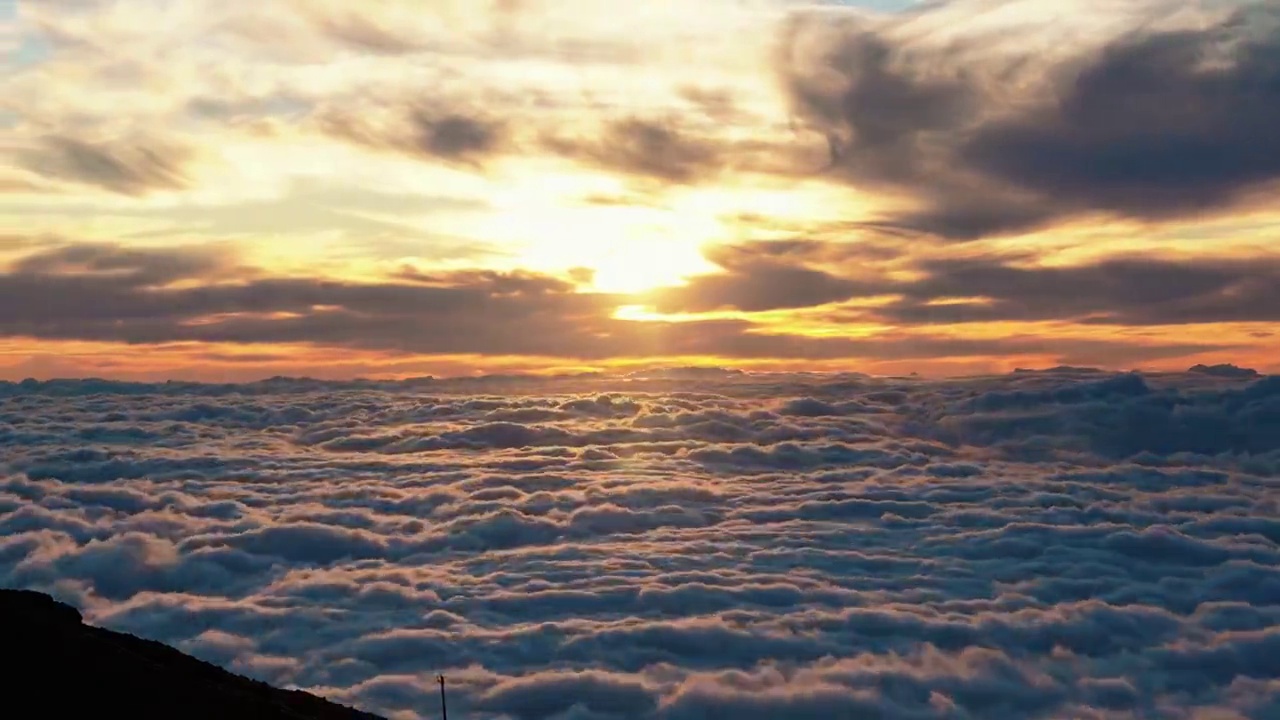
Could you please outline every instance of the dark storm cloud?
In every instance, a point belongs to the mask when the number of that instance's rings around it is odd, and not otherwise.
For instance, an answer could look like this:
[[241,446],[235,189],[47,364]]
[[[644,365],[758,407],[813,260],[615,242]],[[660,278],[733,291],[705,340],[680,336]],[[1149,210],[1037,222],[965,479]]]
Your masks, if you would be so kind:
[[51,178],[100,187],[109,191],[132,196],[142,196],[154,191],[183,189],[188,185],[187,166],[192,159],[191,151],[178,145],[153,140],[137,141],[122,140],[93,141],[61,135],[50,135],[39,140],[37,146],[18,153],[18,162],[28,170]]
[[[683,356],[832,359],[846,357],[891,359],[1052,353],[1064,362],[1132,362],[1223,348],[1210,343],[1136,344],[1106,341],[1019,337],[972,339],[894,333],[867,338],[817,337],[768,331],[747,320],[708,320],[693,322],[634,322],[612,318],[615,308],[635,299],[628,296],[580,293],[564,279],[524,272],[463,271],[434,275],[407,273],[381,284],[262,276],[217,266],[207,250],[141,250],[99,245],[65,247],[21,258],[0,279],[0,334],[49,339],[75,339],[145,344],[171,342],[296,343],[420,353],[469,353],[584,358]],[[692,300],[707,308],[731,305],[762,309],[836,300],[847,291],[847,283],[824,274],[731,257],[727,250],[725,263],[750,273],[764,269],[763,278],[750,275],[692,285],[691,295],[668,295],[670,305]],[[194,284],[166,285],[178,279],[218,280]]]
[[[917,196],[920,210],[883,218],[883,224],[961,239],[1030,228],[1066,216],[1095,212],[1155,220],[1222,210],[1280,178],[1280,141],[1272,128],[1280,125],[1280,11],[1271,5],[1252,4],[1203,29],[1170,31],[1136,29],[1093,54],[1047,68],[1036,55],[982,59],[972,40],[937,49],[902,44],[888,31],[851,20],[842,29],[826,16],[797,20],[786,33],[780,73],[797,115],[830,136],[832,169],[856,184],[881,185]],[[1032,67],[1053,87],[1042,97],[1029,90],[1007,90]]]

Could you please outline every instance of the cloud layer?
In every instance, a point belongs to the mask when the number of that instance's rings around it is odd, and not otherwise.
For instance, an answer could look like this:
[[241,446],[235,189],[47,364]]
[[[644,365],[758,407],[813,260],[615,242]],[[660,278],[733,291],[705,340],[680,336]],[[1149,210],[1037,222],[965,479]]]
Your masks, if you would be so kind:
[[47,589],[83,608],[92,621],[169,642],[210,661],[280,684],[303,686],[393,717],[433,717],[433,673],[447,673],[456,711],[475,718],[583,720],[749,718],[1272,718],[1280,707],[1280,506],[1280,383],[1226,368],[1147,376],[1062,368],[956,381],[679,369],[620,375],[341,383],[280,379],[246,385],[136,384],[80,380],[0,385],[0,584]]

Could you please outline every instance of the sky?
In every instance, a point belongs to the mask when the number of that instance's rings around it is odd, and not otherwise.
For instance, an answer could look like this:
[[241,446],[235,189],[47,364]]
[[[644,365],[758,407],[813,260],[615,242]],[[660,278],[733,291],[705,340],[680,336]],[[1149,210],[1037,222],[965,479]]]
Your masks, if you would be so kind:
[[579,372],[667,365],[961,375],[1064,365],[1168,370],[1224,362],[1280,371],[1280,78],[1280,11],[1274,3],[1221,0],[966,0],[907,2],[432,0],[9,0],[0,5],[0,129],[0,377],[243,380],[283,375],[328,378]]

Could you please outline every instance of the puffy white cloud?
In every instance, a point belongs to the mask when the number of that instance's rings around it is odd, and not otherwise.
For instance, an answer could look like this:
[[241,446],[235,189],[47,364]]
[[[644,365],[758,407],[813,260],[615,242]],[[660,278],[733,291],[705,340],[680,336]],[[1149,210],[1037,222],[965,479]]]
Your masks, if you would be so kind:
[[1280,384],[1240,373],[1121,375],[1062,368],[962,380],[706,372],[356,383],[279,380],[247,385],[134,384],[82,380],[0,385],[0,585],[45,589],[79,606],[92,622],[158,639],[239,672],[323,693],[393,717],[431,717],[436,709],[435,672],[449,675],[456,711],[475,718],[574,720],[753,718],[1270,718],[1280,702]]

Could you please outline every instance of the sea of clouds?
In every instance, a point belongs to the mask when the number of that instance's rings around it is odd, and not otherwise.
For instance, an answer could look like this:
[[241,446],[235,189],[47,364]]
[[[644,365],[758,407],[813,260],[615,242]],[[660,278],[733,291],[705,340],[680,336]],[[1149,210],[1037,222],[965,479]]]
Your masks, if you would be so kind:
[[200,658],[279,685],[300,687],[395,718],[438,718],[437,671],[448,675],[450,709],[458,718],[540,720],[1159,718],[1275,720],[1280,712],[1280,378],[1224,371],[1137,375],[1064,368],[958,380],[686,370],[631,375],[336,383],[281,379],[248,385],[128,384],[90,380],[0,385],[0,586],[43,589],[82,608],[89,622],[167,642]]

